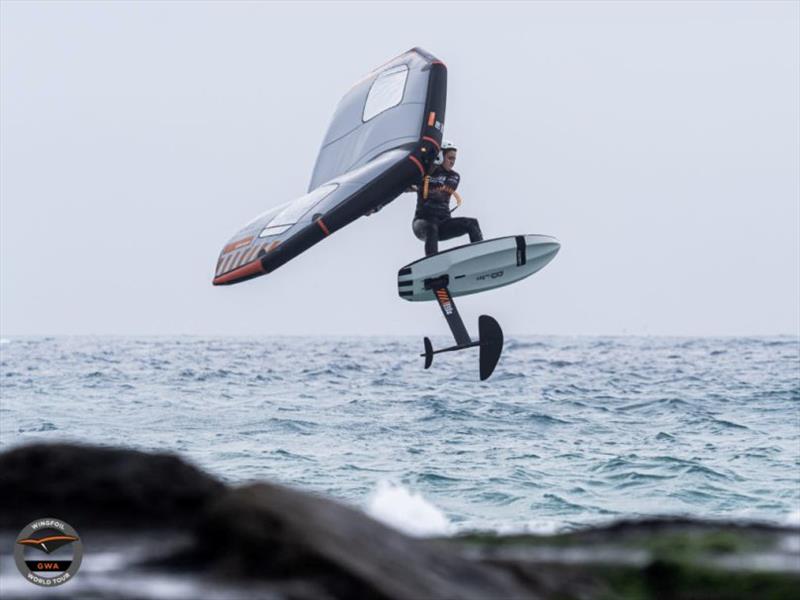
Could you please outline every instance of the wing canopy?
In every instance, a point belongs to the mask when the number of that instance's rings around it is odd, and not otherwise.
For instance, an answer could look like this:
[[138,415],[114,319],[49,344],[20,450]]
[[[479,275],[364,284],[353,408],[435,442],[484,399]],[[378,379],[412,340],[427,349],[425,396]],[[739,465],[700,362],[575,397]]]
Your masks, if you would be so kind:
[[213,283],[217,285],[237,283],[272,271],[355,219],[393,200],[410,185],[418,181],[437,153],[441,141],[446,100],[446,66],[425,51],[415,48],[399,56],[373,71],[351,88],[338,105],[323,141],[306,194],[290,202],[271,208],[251,221],[231,238],[220,253]]

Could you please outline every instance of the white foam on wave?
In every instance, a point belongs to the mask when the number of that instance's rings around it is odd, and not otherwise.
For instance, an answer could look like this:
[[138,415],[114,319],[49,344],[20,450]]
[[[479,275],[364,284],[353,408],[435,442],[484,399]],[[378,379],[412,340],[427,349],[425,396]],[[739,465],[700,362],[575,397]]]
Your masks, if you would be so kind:
[[8,344],[12,341],[10,339],[4,338],[0,338],[0,344]]
[[785,523],[790,526],[800,526],[800,508],[787,514],[785,519]]
[[371,517],[408,535],[420,537],[444,535],[448,535],[454,533],[454,527],[441,510],[417,493],[409,490],[401,485],[386,481],[380,481],[368,501],[366,511]]

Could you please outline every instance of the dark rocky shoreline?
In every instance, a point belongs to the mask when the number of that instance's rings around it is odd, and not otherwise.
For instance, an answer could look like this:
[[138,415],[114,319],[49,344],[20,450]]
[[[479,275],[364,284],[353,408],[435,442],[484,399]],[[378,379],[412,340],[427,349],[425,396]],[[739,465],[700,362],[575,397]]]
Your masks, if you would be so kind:
[[[354,508],[311,494],[267,482],[231,488],[174,455],[149,453],[125,449],[64,444],[38,444],[13,448],[0,454],[0,530],[2,567],[0,571],[0,595],[3,599],[41,597],[124,598],[267,598],[315,599],[356,598],[416,599],[429,598],[486,599],[496,598],[787,599],[800,597],[800,529],[753,523],[712,522],[670,518],[629,521],[554,536],[471,534],[442,539],[414,539],[375,521]],[[60,517],[80,531],[86,553],[79,574],[66,585],[50,589],[34,587],[17,573],[12,557],[15,536],[26,523],[41,517]]]

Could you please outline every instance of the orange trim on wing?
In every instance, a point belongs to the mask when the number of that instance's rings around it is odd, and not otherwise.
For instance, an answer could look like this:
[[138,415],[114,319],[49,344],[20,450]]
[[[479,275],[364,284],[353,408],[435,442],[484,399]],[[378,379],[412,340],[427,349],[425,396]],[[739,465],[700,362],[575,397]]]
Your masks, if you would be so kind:
[[419,168],[422,175],[423,176],[425,175],[425,171],[423,166],[421,162],[415,157],[412,155],[408,157],[411,161],[415,163],[418,168]]
[[229,268],[233,269],[239,266],[240,264],[240,259],[243,252],[238,252],[238,251],[231,256],[233,256],[231,264]]
[[255,237],[251,236],[246,238],[230,243],[224,247],[222,254],[227,254],[227,253],[238,249],[247,245],[251,243],[254,238]]
[[213,282],[214,285],[220,285],[234,282],[236,280],[261,274],[266,272],[263,267],[260,260],[257,260],[227,273],[214,279]]
[[429,141],[433,143],[436,147],[438,149],[440,149],[440,145],[435,139],[428,136],[423,136],[422,139],[423,140]]
[[330,232],[327,227],[324,223],[321,218],[316,221],[319,226],[325,235],[330,235]]
[[232,266],[232,264],[233,254],[228,254],[226,257],[222,267],[222,272],[224,273],[229,270]]
[[432,111],[432,112],[429,113],[428,122],[428,126],[434,126],[436,113]]
[[259,249],[259,245],[254,245],[252,249],[247,252],[246,259],[242,262],[248,263],[252,261],[256,256],[257,253]]

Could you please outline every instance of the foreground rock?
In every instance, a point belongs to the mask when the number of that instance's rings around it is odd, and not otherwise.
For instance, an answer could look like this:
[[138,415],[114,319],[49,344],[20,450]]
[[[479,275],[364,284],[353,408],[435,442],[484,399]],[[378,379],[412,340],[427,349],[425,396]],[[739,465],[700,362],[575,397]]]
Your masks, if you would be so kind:
[[[632,521],[558,536],[511,536],[471,535],[438,540],[412,539],[371,519],[353,508],[310,494],[267,483],[231,488],[173,456],[125,450],[60,444],[20,447],[0,454],[0,594],[4,598],[56,597],[120,598],[477,598],[795,598],[800,580],[800,533],[797,529],[677,520]],[[79,574],[66,585],[50,589],[35,587],[17,573],[11,554],[16,534],[29,520],[55,516],[72,524],[80,533],[86,553]]]
[[46,515],[57,516],[78,527],[78,523],[90,528],[167,527],[182,528],[196,524],[206,506],[227,491],[223,484],[172,454],[151,454],[123,449],[62,444],[38,444],[15,448],[0,454],[0,528],[18,529],[27,522]]

